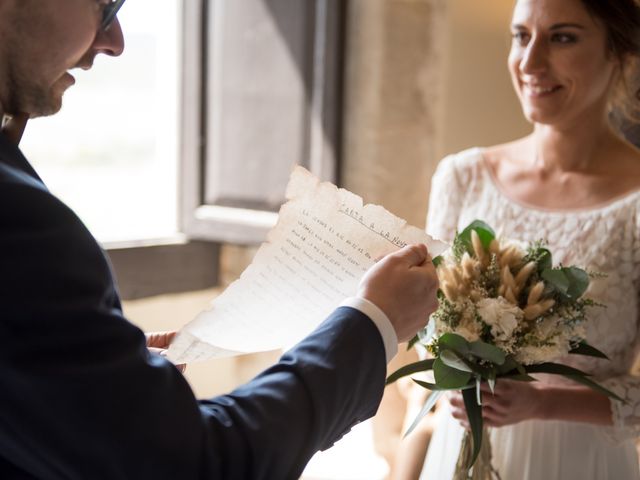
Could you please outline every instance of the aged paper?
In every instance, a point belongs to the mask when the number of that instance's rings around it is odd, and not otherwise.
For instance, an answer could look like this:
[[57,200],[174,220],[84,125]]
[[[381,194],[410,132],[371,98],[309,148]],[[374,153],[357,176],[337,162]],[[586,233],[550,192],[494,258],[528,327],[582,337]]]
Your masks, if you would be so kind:
[[303,167],[296,167],[287,188],[287,203],[281,207],[277,224],[269,233],[266,241],[259,249],[252,263],[235,282],[213,301],[211,309],[201,313],[181,331],[169,350],[169,358],[180,364],[235,354],[273,350],[290,346],[308,334],[346,298],[355,295],[361,276],[381,257],[410,243],[426,243],[433,257],[442,252],[447,246],[432,239],[422,230],[412,226],[377,205],[363,205],[362,198],[328,183],[321,183]]

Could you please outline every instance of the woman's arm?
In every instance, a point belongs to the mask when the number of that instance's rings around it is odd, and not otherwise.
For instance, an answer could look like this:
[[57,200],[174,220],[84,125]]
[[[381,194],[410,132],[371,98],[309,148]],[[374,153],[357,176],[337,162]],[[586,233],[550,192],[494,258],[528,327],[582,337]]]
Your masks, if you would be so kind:
[[[610,401],[605,395],[582,386],[562,386],[523,382],[508,380],[499,380],[496,386],[495,393],[491,393],[488,385],[484,384],[482,388],[483,416],[487,426],[498,427],[515,424],[527,420],[558,420],[578,422],[609,426],[613,425]],[[463,426],[468,427],[468,421],[461,394],[457,393],[449,397],[452,408],[452,415],[461,422]]]

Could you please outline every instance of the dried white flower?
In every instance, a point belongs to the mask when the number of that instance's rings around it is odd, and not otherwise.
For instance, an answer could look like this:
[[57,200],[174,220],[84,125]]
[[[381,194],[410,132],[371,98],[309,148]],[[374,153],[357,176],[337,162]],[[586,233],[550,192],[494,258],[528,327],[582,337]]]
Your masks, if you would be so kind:
[[523,312],[519,307],[511,303],[501,296],[497,298],[484,298],[477,303],[477,312],[485,323],[491,327],[491,333],[496,340],[501,339],[505,340],[513,335],[523,318]]

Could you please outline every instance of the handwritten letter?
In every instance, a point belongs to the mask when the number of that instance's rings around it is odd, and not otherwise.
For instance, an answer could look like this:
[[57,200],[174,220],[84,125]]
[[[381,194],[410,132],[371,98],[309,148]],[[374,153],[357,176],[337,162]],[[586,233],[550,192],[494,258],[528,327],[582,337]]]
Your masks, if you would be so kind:
[[183,363],[236,354],[270,350],[291,346],[308,334],[346,298],[355,295],[361,276],[381,257],[410,243],[427,243],[432,256],[438,255],[447,246],[432,239],[422,230],[412,226],[377,205],[363,205],[362,198],[328,183],[321,183],[302,167],[297,167],[292,174],[287,190],[287,203],[281,207],[278,222],[258,251],[252,263],[237,280],[215,299],[210,310],[201,313],[181,331],[169,350],[169,358],[176,362]]

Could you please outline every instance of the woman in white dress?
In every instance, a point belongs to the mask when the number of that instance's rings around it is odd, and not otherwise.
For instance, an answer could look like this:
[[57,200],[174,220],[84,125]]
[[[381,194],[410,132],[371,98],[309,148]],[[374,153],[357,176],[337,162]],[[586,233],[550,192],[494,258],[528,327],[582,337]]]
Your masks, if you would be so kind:
[[[556,263],[573,264],[607,275],[593,281],[588,294],[608,307],[593,310],[587,325],[587,341],[608,354],[610,361],[577,356],[560,360],[593,374],[595,379],[624,398],[626,403],[611,400],[596,391],[554,378],[542,378],[536,383],[500,381],[494,395],[484,394],[483,416],[491,429],[493,464],[503,480],[623,480],[640,478],[635,440],[640,430],[640,378],[630,375],[640,341],[638,301],[640,289],[640,151],[624,140],[610,123],[609,113],[617,92],[631,89],[626,76],[639,53],[640,15],[634,0],[519,0],[515,3],[511,29],[513,38],[508,64],[525,117],[533,124],[533,133],[512,143],[486,148],[475,148],[443,159],[433,179],[427,226],[429,234],[447,241],[474,219],[484,220],[505,237],[528,240],[546,239]],[[466,420],[461,395],[454,395],[441,407],[421,479],[451,480]],[[638,101],[636,94],[630,94],[626,103]]]

